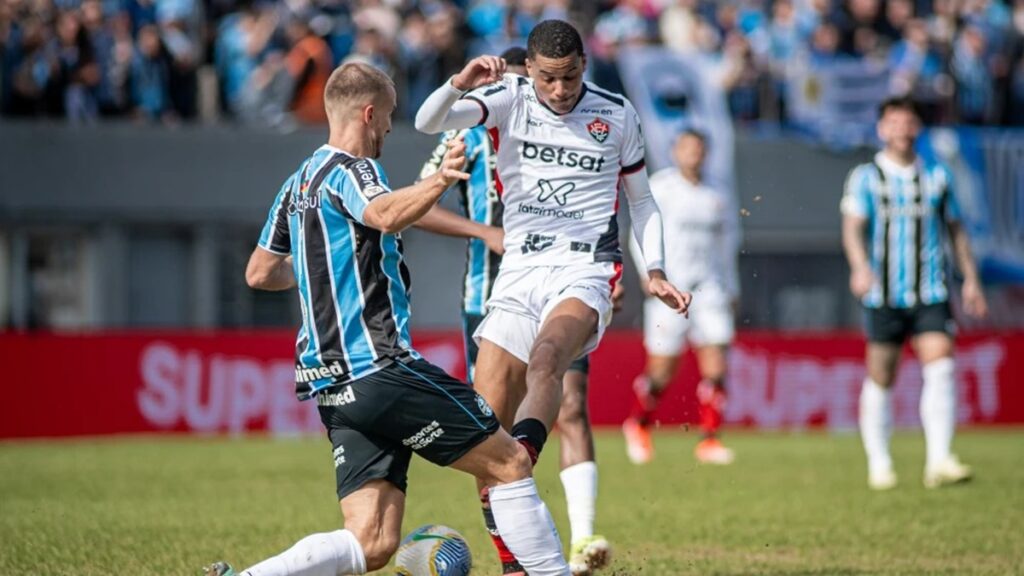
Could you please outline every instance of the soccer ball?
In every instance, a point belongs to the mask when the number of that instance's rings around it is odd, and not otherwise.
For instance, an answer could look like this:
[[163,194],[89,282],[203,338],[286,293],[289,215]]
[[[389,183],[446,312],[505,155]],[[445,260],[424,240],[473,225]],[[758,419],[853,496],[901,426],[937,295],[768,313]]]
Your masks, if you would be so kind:
[[446,526],[429,524],[419,527],[408,535],[401,543],[398,549],[395,562],[397,576],[467,576],[471,571],[472,559],[469,547],[464,538],[455,530]]

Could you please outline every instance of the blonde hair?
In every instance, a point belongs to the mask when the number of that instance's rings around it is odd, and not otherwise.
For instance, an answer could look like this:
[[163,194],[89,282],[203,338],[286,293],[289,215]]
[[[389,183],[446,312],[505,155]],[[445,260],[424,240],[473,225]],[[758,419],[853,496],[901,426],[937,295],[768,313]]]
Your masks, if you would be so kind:
[[394,90],[394,81],[380,70],[368,64],[357,62],[352,62],[341,65],[333,71],[327,82],[324,93],[325,107],[330,117],[348,107],[367,103],[389,90]]

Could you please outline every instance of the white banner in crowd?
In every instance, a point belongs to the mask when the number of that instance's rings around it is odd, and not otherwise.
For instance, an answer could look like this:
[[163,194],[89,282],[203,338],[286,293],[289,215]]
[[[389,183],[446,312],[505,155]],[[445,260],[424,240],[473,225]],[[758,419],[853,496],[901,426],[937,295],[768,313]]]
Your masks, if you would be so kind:
[[653,172],[672,165],[671,150],[675,137],[685,128],[694,128],[706,134],[709,140],[708,158],[705,178],[713,185],[734,192],[734,133],[725,95],[717,80],[720,75],[717,60],[703,56],[682,54],[658,47],[637,47],[624,49],[619,53],[618,68],[627,96],[631,100],[640,116],[646,140],[649,169]]
[[791,67],[787,75],[787,111],[789,122],[807,131],[825,143],[846,147],[875,144],[874,125],[879,104],[889,95],[890,73],[884,63],[863,59],[845,59],[839,58],[820,64],[808,63]]

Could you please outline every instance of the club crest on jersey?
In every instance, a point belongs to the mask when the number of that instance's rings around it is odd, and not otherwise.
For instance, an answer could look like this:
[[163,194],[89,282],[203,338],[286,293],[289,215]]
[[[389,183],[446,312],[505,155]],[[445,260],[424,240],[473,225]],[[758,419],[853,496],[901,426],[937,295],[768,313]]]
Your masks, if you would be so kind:
[[602,143],[606,140],[610,132],[610,126],[599,118],[595,118],[595,120],[587,125],[588,132],[597,142]]

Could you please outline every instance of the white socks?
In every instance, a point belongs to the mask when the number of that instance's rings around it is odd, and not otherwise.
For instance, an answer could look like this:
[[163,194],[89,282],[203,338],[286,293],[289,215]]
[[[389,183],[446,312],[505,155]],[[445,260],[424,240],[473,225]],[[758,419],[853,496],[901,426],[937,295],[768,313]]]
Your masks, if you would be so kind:
[[553,521],[546,506],[539,496],[533,477],[514,482],[495,486],[489,490],[491,508],[497,528],[508,548],[530,576],[570,576],[570,571],[562,553],[561,543]]
[[859,422],[862,439],[868,459],[869,472],[876,474],[892,468],[892,461],[889,449],[889,443],[892,432],[893,411],[891,391],[882,387],[869,378],[865,378],[860,396],[859,415]]
[[593,528],[595,517],[595,503],[597,495],[598,472],[596,462],[588,461],[570,466],[561,471],[560,475],[566,498],[572,543],[593,535]]
[[946,357],[923,365],[922,370],[924,383],[920,400],[920,415],[925,435],[927,451],[926,469],[930,469],[944,462],[949,457],[956,423],[956,393],[954,381],[954,362],[952,358]]
[[259,563],[241,572],[241,576],[326,576],[359,575],[366,573],[366,565],[362,547],[352,533],[346,529],[332,532],[315,534],[305,537],[283,553]]

